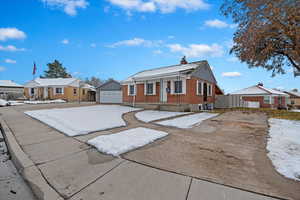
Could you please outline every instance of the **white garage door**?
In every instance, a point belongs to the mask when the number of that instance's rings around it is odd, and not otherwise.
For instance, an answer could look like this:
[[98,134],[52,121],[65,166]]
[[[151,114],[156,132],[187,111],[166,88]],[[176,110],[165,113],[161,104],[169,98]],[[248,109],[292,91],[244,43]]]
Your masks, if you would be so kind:
[[100,91],[100,103],[122,103],[122,91]]

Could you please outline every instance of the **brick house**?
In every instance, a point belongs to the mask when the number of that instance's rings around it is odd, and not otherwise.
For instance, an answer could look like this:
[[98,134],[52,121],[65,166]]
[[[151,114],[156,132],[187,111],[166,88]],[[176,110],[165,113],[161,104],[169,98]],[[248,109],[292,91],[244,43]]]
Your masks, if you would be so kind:
[[96,91],[94,87],[86,83],[82,83],[79,79],[73,78],[37,78],[33,80],[28,82],[24,86],[24,94],[27,99],[38,100],[47,100],[62,99],[68,101],[95,101],[95,97]]
[[296,89],[290,91],[286,91],[284,92],[290,96],[290,104],[295,107],[298,108],[300,108],[300,92]]
[[262,83],[234,92],[230,93],[230,95],[238,95],[240,96],[242,100],[249,102],[255,102],[257,103],[259,108],[286,108],[289,101],[289,95],[288,95],[283,92],[273,89],[271,89],[264,87]]
[[121,82],[123,95],[123,103],[129,105],[160,109],[165,110],[197,110],[205,108],[212,108],[215,100],[215,95],[223,93],[217,85],[217,82],[211,69],[207,61],[202,61],[187,63],[184,57],[181,62],[181,64],[172,66],[163,67],[142,71],[133,75]]

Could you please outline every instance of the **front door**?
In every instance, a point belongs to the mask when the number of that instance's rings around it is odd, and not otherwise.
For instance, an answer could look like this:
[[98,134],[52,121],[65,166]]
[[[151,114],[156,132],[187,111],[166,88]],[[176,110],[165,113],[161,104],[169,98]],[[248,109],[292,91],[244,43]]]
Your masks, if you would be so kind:
[[207,99],[208,93],[207,95],[208,92],[207,87],[207,83],[204,83],[203,86],[203,101],[206,102],[207,100]]
[[168,86],[167,81],[161,80],[160,83],[160,101],[165,103],[166,101],[167,103],[167,93],[168,95],[167,90]]

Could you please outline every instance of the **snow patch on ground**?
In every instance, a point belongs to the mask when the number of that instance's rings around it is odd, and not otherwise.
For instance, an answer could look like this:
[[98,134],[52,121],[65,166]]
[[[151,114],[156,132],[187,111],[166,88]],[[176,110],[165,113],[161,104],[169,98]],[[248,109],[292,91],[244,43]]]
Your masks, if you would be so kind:
[[216,116],[219,114],[206,113],[204,112],[205,113],[200,113],[186,116],[175,118],[176,119],[167,120],[160,122],[158,122],[156,123],[162,125],[167,126],[171,126],[181,128],[191,128],[197,124],[199,124],[203,121]]
[[290,111],[294,112],[300,112],[300,110],[298,109],[294,109]]
[[269,151],[268,156],[271,160],[277,171],[281,174],[288,178],[300,181],[300,121],[296,121],[279,119],[274,119],[272,118],[268,120],[270,125],[269,134],[270,138],[268,139],[267,146],[267,150]]
[[115,156],[118,156],[123,153],[130,151],[148,144],[160,138],[164,137],[168,135],[168,133],[151,129],[147,128],[139,127],[137,128],[131,129],[114,134],[106,135],[99,136],[95,138],[88,141],[88,144],[94,146],[101,152]]
[[0,99],[0,106],[8,106],[9,104],[6,100]]
[[96,106],[91,106],[71,108],[57,109],[50,109],[30,111],[27,111],[24,113],[64,133],[69,136],[74,136],[87,134],[93,132],[124,126],[126,126],[126,122],[122,119],[122,115],[128,112],[135,111],[140,109],[130,107],[115,105],[100,105]]
[[25,104],[21,101],[9,101],[9,105],[14,106],[20,105],[24,105]]
[[24,101],[24,103],[29,104],[44,104],[59,103],[65,103],[67,102],[61,99],[57,99],[55,100],[51,100],[37,101]]
[[170,118],[168,117],[173,117],[181,115],[188,114],[188,112],[173,112],[163,111],[147,110],[148,111],[144,111],[136,113],[135,115],[137,118],[138,119],[145,122],[149,122],[161,119]]

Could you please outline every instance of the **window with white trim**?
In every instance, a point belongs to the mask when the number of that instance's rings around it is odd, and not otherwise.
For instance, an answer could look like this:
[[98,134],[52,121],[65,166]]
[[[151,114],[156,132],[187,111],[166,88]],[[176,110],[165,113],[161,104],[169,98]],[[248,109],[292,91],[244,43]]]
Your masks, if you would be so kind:
[[212,96],[212,85],[211,84],[207,84],[208,89],[207,87],[208,92],[208,96]]
[[203,83],[201,81],[197,81],[197,95],[202,95],[203,93]]
[[146,86],[146,94],[149,95],[153,95],[154,93],[154,83],[147,83]]
[[174,93],[177,94],[182,94],[183,92],[183,84],[182,80],[177,80],[179,81],[174,81]]
[[264,104],[270,104],[270,96],[264,96]]
[[55,88],[55,93],[58,94],[63,94],[63,89],[61,88]]
[[77,95],[77,89],[75,87],[73,90],[73,95]]
[[30,89],[30,94],[33,95],[35,94],[35,89],[33,88]]
[[134,94],[135,96],[135,85],[129,85],[129,95],[133,96]]

